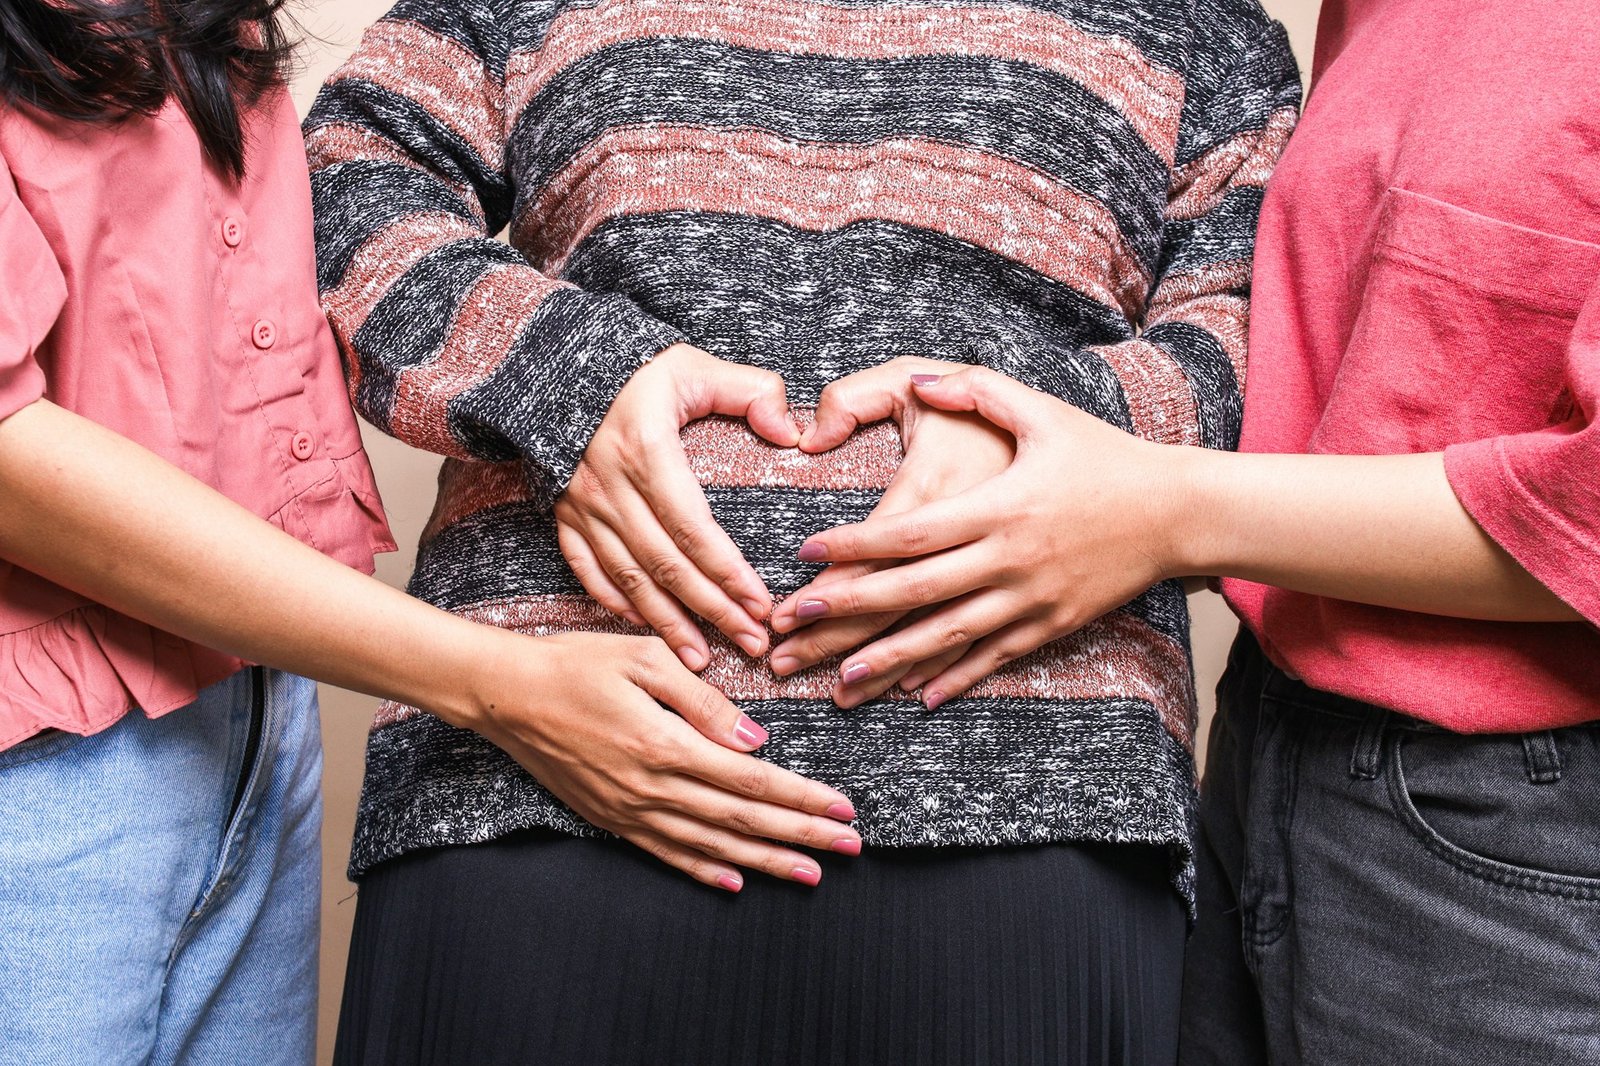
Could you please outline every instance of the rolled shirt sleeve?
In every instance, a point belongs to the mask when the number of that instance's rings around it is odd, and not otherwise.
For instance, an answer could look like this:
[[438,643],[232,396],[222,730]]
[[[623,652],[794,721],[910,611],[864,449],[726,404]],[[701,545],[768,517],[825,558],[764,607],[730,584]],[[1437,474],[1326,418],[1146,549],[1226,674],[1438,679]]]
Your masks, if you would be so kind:
[[1479,525],[1531,574],[1595,625],[1600,626],[1600,285],[1595,286],[1578,317],[1566,349],[1566,386],[1555,407],[1555,424],[1541,430],[1455,445],[1444,452],[1447,474],[1458,499]]
[[20,200],[9,168],[0,156],[0,420],[8,417],[45,395],[46,377],[36,355],[61,311],[67,295],[64,276],[42,232]]

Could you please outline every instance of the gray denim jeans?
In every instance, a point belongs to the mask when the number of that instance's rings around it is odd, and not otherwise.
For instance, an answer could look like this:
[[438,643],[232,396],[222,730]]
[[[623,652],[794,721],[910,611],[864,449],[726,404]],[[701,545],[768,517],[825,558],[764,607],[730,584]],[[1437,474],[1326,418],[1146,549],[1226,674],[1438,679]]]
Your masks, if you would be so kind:
[[1546,1066],[1600,1063],[1600,725],[1511,735],[1461,736],[1379,708],[1311,689],[1274,668],[1246,634],[1236,643],[1220,691],[1200,809],[1199,918],[1187,952],[1180,1061],[1185,1066],[1247,1066],[1252,1063]]

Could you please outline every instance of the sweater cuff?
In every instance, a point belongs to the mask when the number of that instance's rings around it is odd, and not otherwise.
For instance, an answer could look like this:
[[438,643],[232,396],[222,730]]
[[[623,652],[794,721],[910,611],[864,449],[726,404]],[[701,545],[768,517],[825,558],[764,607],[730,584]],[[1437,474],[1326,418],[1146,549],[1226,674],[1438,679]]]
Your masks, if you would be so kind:
[[550,302],[569,305],[541,310],[566,323],[545,321],[546,328],[557,325],[562,337],[553,365],[569,367],[569,373],[549,375],[546,379],[548,390],[543,396],[529,396],[529,404],[537,403],[540,431],[520,436],[527,442],[525,456],[533,499],[548,506],[565,490],[589,443],[622,388],[639,368],[665,349],[685,339],[682,331],[648,315],[625,296],[569,290],[552,295]]
[[[1444,453],[1446,476],[1460,503],[1485,532],[1533,576],[1594,625],[1600,626],[1600,538],[1554,507],[1518,473],[1507,438],[1494,438],[1449,446]],[[1562,444],[1553,434],[1536,434],[1512,439],[1540,451],[1558,451]]]

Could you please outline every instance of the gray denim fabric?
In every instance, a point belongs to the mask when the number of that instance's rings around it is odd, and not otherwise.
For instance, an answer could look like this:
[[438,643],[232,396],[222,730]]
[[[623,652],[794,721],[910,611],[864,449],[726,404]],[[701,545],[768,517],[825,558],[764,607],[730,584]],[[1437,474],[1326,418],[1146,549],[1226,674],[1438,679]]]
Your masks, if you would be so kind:
[[1600,1063],[1600,724],[1526,734],[1465,736],[1448,732],[1379,708],[1311,689],[1274,668],[1247,634],[1236,643],[1221,686],[1200,807],[1199,919],[1187,953],[1180,1064],[1194,1066],[1483,1063],[1504,1066]]

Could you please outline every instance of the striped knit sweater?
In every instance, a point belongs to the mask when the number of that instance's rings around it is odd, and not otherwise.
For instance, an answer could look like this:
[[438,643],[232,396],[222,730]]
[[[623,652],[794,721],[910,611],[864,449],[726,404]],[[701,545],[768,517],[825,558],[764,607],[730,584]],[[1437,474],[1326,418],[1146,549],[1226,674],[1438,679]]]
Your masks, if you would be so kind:
[[[1262,186],[1294,123],[1300,84],[1283,32],[1250,0],[401,0],[327,84],[306,124],[316,209],[319,281],[362,414],[403,441],[448,456],[410,591],[447,610],[525,632],[629,629],[585,596],[557,548],[550,511],[613,397],[641,362],[678,340],[781,373],[802,408],[831,380],[904,353],[986,364],[1136,433],[1167,442],[1230,448],[1239,434],[1250,257]],[[1008,844],[1093,838],[1170,846],[1179,888],[1186,886],[1195,704],[1183,589],[1167,582],[1071,637],[1049,645],[932,712],[901,695],[842,712],[827,699],[836,663],[781,680],[714,632],[708,677],[772,731],[763,756],[846,791],[869,845]],[[414,848],[475,842],[532,825],[595,833],[492,744],[410,707],[384,706],[372,733],[351,874]],[[816,572],[794,555],[808,533],[867,516],[899,461],[898,436],[882,425],[821,458],[766,446],[737,422],[691,424],[684,441],[716,517],[779,598]]]

